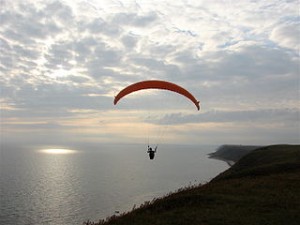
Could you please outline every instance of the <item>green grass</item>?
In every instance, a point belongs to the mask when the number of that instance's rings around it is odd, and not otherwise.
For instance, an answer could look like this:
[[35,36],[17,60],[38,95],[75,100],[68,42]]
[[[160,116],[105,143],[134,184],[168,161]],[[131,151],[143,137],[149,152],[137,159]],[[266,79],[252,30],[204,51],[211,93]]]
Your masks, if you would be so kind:
[[228,224],[259,225],[287,225],[300,224],[300,146],[293,146],[282,145],[265,147],[254,151],[245,156],[232,167],[218,176],[209,183],[201,186],[188,187],[177,192],[168,195],[162,198],[153,200],[130,212],[117,217],[112,217],[98,223],[86,222],[85,224],[123,225],[128,224],[133,225],[137,224],[150,225],[162,224],[167,225],[187,224],[192,225],[224,225]]

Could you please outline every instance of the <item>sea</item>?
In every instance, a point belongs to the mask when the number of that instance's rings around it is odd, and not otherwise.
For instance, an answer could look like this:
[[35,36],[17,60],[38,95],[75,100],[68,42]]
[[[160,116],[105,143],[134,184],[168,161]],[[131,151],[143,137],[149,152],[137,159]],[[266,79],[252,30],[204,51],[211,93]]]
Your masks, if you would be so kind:
[[14,144],[2,144],[0,155],[0,224],[11,225],[80,225],[89,220],[97,222],[110,216],[127,212],[139,206],[145,202],[158,198],[187,186],[207,183],[214,177],[228,168],[227,163],[209,158],[208,153],[214,152],[218,146],[174,145],[163,145],[159,146],[154,160],[150,160],[147,152],[147,146],[142,144],[95,144],[91,145],[81,144],[70,146],[38,145],[18,146]]

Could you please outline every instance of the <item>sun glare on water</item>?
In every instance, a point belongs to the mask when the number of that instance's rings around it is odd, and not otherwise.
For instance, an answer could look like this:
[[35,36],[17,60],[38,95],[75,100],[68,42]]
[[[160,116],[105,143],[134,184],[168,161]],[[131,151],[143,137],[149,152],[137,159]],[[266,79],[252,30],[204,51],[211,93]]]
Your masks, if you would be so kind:
[[38,152],[49,154],[72,154],[77,152],[76,150],[66,149],[54,148],[51,148],[47,149],[43,149]]

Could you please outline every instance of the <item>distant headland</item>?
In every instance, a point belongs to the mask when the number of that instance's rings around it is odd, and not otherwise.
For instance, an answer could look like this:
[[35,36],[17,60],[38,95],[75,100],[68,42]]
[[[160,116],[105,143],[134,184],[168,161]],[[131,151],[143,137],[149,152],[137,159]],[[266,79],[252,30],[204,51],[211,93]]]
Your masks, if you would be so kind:
[[216,159],[224,161],[230,165],[231,166],[240,159],[244,156],[250,152],[254,150],[263,147],[261,146],[241,145],[220,145],[222,146],[218,147],[216,151],[212,153],[208,154],[210,159],[211,158]]

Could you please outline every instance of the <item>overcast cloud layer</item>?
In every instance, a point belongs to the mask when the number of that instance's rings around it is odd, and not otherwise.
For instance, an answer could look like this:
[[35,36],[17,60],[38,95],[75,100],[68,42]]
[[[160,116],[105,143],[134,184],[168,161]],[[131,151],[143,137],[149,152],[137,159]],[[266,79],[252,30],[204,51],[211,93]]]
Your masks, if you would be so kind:
[[[300,101],[299,40],[300,36],[299,1],[245,1],[166,1],[127,0],[123,1],[101,0],[71,1],[17,1],[2,0],[0,13],[1,131],[1,142],[27,142],[36,141],[54,144],[81,142],[143,142],[145,138],[145,127],[154,133],[163,126],[167,126],[166,142],[208,144],[234,143],[249,144],[300,143]],[[133,95],[114,107],[113,98],[122,88],[132,83],[146,79],[160,79],[174,82],[188,89],[201,101],[201,111],[197,112],[192,104],[183,100],[177,101],[181,96],[166,95],[159,92]]]

